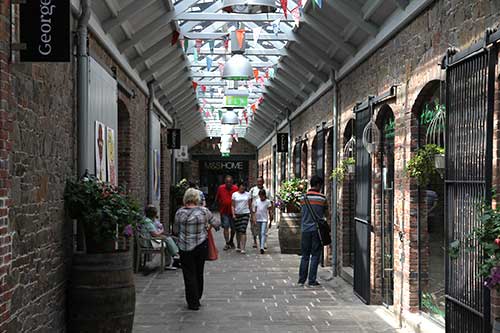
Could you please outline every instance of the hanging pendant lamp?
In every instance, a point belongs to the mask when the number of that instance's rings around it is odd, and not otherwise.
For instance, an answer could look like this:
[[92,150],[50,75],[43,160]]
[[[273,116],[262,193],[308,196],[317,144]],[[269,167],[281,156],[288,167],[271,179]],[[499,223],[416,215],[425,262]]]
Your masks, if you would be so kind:
[[230,13],[254,14],[259,13],[267,13],[276,12],[277,8],[276,1],[272,0],[223,0],[223,11]]
[[234,54],[225,64],[224,66],[222,78],[226,80],[241,81],[247,81],[253,79],[253,70],[251,65],[248,59],[244,56],[240,54]]
[[239,119],[237,115],[234,111],[230,110],[229,110],[225,112],[221,120],[221,124],[226,125],[238,125],[239,123]]

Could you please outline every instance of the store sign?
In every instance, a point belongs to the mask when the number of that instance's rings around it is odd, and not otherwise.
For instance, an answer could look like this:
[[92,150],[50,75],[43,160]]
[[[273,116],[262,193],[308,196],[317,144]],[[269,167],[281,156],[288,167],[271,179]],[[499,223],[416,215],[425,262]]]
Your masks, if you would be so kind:
[[181,130],[179,129],[167,129],[167,149],[180,149],[181,147]]
[[30,0],[20,5],[20,41],[23,45],[20,52],[20,62],[70,62],[71,58],[70,27],[70,0]]
[[288,152],[288,133],[278,133],[277,138],[277,152],[281,153],[285,153]]
[[208,170],[216,171],[227,170],[244,170],[244,162],[223,161],[206,161],[205,164],[205,168]]
[[230,107],[243,108],[247,106],[248,106],[248,96],[230,96],[226,95],[225,98],[225,102],[224,106],[226,107]]

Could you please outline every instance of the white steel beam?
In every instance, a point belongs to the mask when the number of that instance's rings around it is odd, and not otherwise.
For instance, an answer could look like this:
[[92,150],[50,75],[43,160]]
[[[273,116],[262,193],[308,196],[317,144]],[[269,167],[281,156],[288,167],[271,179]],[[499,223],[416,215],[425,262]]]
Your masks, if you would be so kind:
[[168,54],[157,61],[153,64],[147,69],[141,72],[140,75],[143,80],[149,81],[148,79],[155,73],[160,71],[165,70],[173,66],[177,65],[183,61],[184,55],[180,52],[174,52],[176,51],[174,48],[173,52],[169,52]]
[[[284,49],[274,49],[276,48],[268,49],[263,48],[261,49],[255,49],[249,48],[245,50],[245,55],[250,56],[250,55],[254,55],[271,56],[269,55],[282,56],[286,54],[286,53]],[[197,54],[202,55],[230,55],[228,51],[224,48],[216,48],[213,52],[207,49],[201,49],[199,53]],[[191,49],[186,53],[190,55],[194,53],[194,49]]]
[[[118,49],[123,53],[140,43],[143,40],[150,38],[152,34],[156,33],[159,30],[165,27],[168,24],[165,24],[164,17],[160,17],[151,23],[147,25],[141,29],[135,32],[131,39],[126,40],[118,45]],[[168,28],[164,34],[167,35],[173,32],[172,28],[169,24]]]
[[218,21],[225,22],[271,22],[279,19],[283,22],[294,22],[290,14],[286,20],[282,14],[236,14],[232,13],[228,14],[224,13],[209,13],[205,12],[187,12],[180,14],[176,15],[175,19],[181,21],[197,21],[214,22]]
[[170,46],[171,44],[172,33],[166,37],[161,39],[155,44],[143,52],[140,52],[140,55],[130,61],[131,66],[135,69],[141,64],[145,63],[147,59],[152,57],[165,49],[174,50],[178,48],[175,46]]
[[340,13],[355,24],[361,29],[373,37],[377,35],[379,27],[374,24],[363,19],[363,18],[360,14],[359,9],[358,11],[353,8],[348,4],[346,0],[335,0],[332,4],[325,2],[324,6],[339,12]]
[[384,3],[385,0],[371,0],[373,1],[368,1],[362,6],[361,11],[364,15],[362,16],[364,20],[369,20],[380,6]]
[[157,0],[142,0],[140,1],[133,1],[123,8],[118,11],[117,15],[104,21],[102,25],[103,30],[107,33],[114,28],[125,22],[138,12],[144,9],[153,4]]
[[[183,32],[182,35],[187,38],[195,40],[195,39],[206,40],[216,40],[223,39],[224,36],[228,36],[230,34],[221,32],[210,33],[201,31],[203,32]],[[267,33],[261,33],[259,36],[259,41],[291,41],[295,40],[294,36],[286,33],[273,34]],[[248,32],[244,35],[248,43],[253,42],[253,34]],[[182,31],[184,31],[183,26],[181,26]]]

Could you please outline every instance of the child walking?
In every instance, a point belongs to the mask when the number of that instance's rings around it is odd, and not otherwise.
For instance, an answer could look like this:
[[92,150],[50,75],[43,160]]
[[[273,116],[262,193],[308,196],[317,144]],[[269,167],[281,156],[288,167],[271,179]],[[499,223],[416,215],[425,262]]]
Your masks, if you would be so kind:
[[271,228],[273,220],[274,219],[272,205],[271,201],[267,197],[266,190],[263,189],[259,191],[259,199],[253,201],[252,208],[252,223],[258,226],[259,233],[259,237],[260,253],[263,254],[265,253],[265,248],[267,229],[268,227]]

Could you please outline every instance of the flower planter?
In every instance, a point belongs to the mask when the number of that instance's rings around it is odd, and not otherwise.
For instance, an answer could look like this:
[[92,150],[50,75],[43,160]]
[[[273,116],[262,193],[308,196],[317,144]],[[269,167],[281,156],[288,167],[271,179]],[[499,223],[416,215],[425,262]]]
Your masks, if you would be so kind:
[[107,332],[111,330],[115,332],[132,332],[135,310],[135,293],[134,278],[132,268],[132,257],[130,252],[114,252],[112,253],[88,254],[78,254],[74,256],[68,292],[68,328],[69,332]]
[[434,157],[435,168],[438,170],[444,170],[445,168],[445,155],[443,154],[435,154]]
[[286,212],[282,212],[279,225],[279,232],[278,232],[280,248],[282,254],[301,254],[301,214],[296,212],[292,213]]

